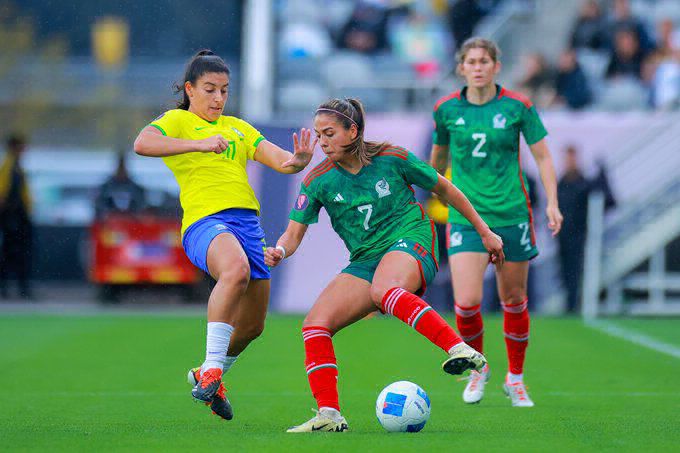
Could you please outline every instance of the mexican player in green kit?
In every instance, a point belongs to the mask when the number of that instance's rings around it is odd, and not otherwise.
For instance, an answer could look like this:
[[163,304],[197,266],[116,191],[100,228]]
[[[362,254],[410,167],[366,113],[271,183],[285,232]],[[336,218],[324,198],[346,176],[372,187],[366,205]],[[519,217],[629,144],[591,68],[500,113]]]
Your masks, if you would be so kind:
[[[536,161],[546,193],[548,225],[555,236],[560,230],[562,219],[557,200],[556,178],[551,156],[544,139],[547,133],[533,105],[526,97],[495,84],[495,77],[500,70],[499,51],[494,42],[480,38],[471,38],[462,45],[458,57],[458,72],[466,79],[466,87],[438,101],[434,109],[435,130],[433,136],[432,164],[440,174],[445,174],[450,156],[452,181],[468,198],[483,219],[503,240],[506,263],[497,273],[498,292],[504,312],[504,331],[509,367],[503,388],[515,407],[530,407],[534,405],[527,393],[523,380],[523,366],[529,335],[529,316],[527,308],[527,284],[529,260],[537,256],[532,214],[526,182],[521,169],[519,148],[522,133]],[[483,350],[483,321],[480,313],[484,273],[488,263],[488,254],[477,232],[459,212],[449,208],[449,227],[447,243],[454,293],[457,326],[463,339],[479,351]],[[487,364],[483,369],[472,371],[462,397],[466,403],[480,403],[490,372]]]
[[485,358],[465,343],[441,317],[416,294],[422,294],[437,271],[438,259],[434,226],[415,197],[411,186],[415,185],[438,194],[462,214],[478,233],[491,259],[500,267],[504,261],[502,241],[489,228],[462,193],[449,181],[405,149],[385,143],[364,141],[364,112],[360,101],[335,99],[321,105],[316,112],[314,126],[319,143],[327,158],[305,177],[291,213],[288,228],[277,242],[276,248],[267,248],[264,263],[274,267],[297,250],[310,224],[317,222],[320,209],[325,208],[336,231],[350,251],[350,264],[325,288],[304,320],[302,331],[305,349],[308,380],[319,409],[312,419],[287,431],[295,433],[322,431],[342,432],[348,429],[346,420],[340,414],[337,385],[338,370],[331,338],[333,334],[370,314],[379,310],[392,315],[409,325],[447,353],[443,368],[448,374],[462,374],[466,369],[481,370],[486,364]]

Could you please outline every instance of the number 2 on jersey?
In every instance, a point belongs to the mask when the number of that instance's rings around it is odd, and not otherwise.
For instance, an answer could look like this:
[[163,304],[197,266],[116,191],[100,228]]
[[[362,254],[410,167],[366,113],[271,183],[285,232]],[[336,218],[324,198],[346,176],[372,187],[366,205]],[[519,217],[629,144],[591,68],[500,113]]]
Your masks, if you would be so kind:
[[369,222],[372,212],[373,209],[372,204],[366,204],[368,205],[364,205],[357,207],[357,208],[359,212],[366,212],[366,215],[363,224],[363,226],[365,230],[369,230]]
[[472,133],[472,140],[479,141],[476,145],[472,152],[473,157],[485,158],[488,154],[484,151],[480,151],[486,142],[486,133]]

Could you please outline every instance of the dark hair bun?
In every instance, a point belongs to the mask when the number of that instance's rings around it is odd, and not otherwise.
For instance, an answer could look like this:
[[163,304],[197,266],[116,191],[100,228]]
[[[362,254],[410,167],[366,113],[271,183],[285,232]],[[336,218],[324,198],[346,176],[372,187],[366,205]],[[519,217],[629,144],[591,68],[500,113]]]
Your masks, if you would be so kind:
[[204,49],[197,52],[196,57],[203,56],[211,56],[215,55],[215,53],[208,49]]

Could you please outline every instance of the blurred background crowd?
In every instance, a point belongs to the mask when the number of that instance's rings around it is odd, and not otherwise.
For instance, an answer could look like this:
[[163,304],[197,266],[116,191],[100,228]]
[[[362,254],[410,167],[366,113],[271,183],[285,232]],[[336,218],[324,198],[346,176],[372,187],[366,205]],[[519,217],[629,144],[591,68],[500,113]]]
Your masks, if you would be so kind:
[[[258,127],[269,140],[288,146],[292,128],[308,126],[314,108],[329,97],[359,97],[369,111],[369,135],[401,144],[426,160],[431,143],[431,110],[437,99],[461,87],[455,64],[456,48],[474,34],[494,39],[503,50],[500,83],[532,98],[546,124],[560,179],[560,199],[566,219],[562,242],[548,237],[542,215],[537,215],[541,255],[532,267],[535,295],[545,313],[578,310],[588,252],[586,235],[588,199],[593,192],[604,192],[607,212],[598,228],[602,253],[589,260],[603,270],[594,292],[612,313],[621,310],[621,300],[654,300],[656,310],[678,310],[667,303],[680,295],[678,223],[680,153],[677,123],[680,104],[680,0],[655,0],[206,0],[192,5],[180,0],[95,2],[83,0],[0,0],[0,119],[6,142],[0,173],[3,251],[0,295],[11,298],[4,281],[17,279],[21,296],[35,300],[59,294],[51,288],[75,287],[67,299],[94,281],[104,299],[116,300],[117,289],[130,284],[201,286],[202,278],[174,262],[179,239],[174,223],[180,217],[176,185],[170,173],[159,160],[141,158],[131,153],[131,143],[140,128],[174,104],[171,88],[181,77],[184,63],[196,50],[208,47],[228,61],[233,81],[226,114],[237,114]],[[328,278],[347,260],[343,253],[316,266],[315,244],[340,244],[323,225],[317,228],[308,252],[274,276],[273,309],[302,312]],[[282,230],[299,181],[252,167],[249,176],[263,204],[263,218],[268,240],[273,242]],[[430,297],[442,309],[452,309],[448,271],[443,269]],[[106,275],[99,267],[116,257],[119,266]],[[130,269],[136,266],[156,269],[151,273],[134,273]],[[541,213],[541,193],[534,191],[537,213]],[[120,214],[136,220],[132,226],[120,220]],[[535,167],[526,166],[527,175],[536,177]],[[297,271],[315,266],[315,275]],[[192,289],[183,296],[199,301]],[[116,225],[101,223],[117,216]]]

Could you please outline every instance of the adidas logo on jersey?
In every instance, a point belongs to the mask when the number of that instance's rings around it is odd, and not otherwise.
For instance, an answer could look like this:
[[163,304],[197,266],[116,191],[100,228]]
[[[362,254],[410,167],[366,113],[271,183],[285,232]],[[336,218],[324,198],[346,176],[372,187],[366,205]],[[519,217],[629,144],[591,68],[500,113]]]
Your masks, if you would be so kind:
[[463,117],[459,117],[457,121],[456,120],[455,125],[460,126],[462,126],[466,124],[464,119]]
[[396,247],[404,248],[408,248],[408,244],[403,241],[403,239],[400,239],[396,245]]
[[335,196],[334,201],[337,202],[345,202],[345,200],[341,194],[339,193]]

